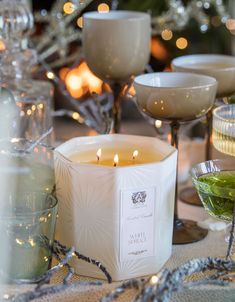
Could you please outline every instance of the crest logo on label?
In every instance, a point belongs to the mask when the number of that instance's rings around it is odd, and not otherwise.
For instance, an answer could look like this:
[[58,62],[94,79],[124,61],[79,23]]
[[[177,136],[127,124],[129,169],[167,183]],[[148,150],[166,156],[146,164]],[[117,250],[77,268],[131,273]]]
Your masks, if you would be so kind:
[[141,204],[145,203],[147,195],[146,191],[142,191],[140,192],[136,192],[132,194],[132,200],[133,204]]

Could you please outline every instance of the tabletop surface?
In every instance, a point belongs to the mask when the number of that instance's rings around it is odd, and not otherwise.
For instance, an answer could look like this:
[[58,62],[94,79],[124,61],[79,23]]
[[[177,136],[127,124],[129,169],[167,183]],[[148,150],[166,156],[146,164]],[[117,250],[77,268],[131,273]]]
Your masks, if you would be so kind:
[[[217,232],[210,231],[206,238],[196,243],[184,245],[173,246],[172,256],[165,266],[170,269],[174,268],[188,260],[193,258],[206,257],[210,256],[215,257],[221,257],[225,256],[226,250],[225,235],[225,231]],[[172,302],[198,302],[205,301],[210,302],[215,301],[220,302],[231,301],[235,301],[235,283],[227,287],[215,287],[209,286],[197,287],[174,295]],[[34,301],[48,301],[52,302],[57,301],[76,302],[74,301],[85,302],[95,302],[100,300],[100,298],[117,286],[119,283],[109,284],[105,283],[101,286],[89,286],[91,287],[80,286],[62,293],[45,297]],[[59,119],[55,121],[55,130],[57,143],[64,141],[76,136],[89,135],[95,135],[96,133],[85,126],[80,126],[74,121],[66,119]],[[143,120],[132,122],[124,121],[122,131],[124,133],[152,136],[156,136],[156,131]],[[206,219],[207,215],[202,207],[198,207],[192,206],[179,202],[179,216],[197,221]],[[199,143],[190,141],[190,148],[194,150],[194,157],[191,156],[190,165],[197,162],[203,161],[204,153],[203,142]],[[32,288],[32,286],[27,286],[13,286],[7,287],[4,291],[7,293],[14,293],[23,292]],[[132,301],[136,293],[133,290],[129,291],[116,301],[127,302]],[[56,283],[60,282],[63,271],[54,278],[52,282]],[[77,276],[74,281],[83,280],[87,280],[87,278]],[[214,149],[214,157],[223,157],[223,155],[216,153]],[[181,163],[183,166],[184,158],[180,158]]]

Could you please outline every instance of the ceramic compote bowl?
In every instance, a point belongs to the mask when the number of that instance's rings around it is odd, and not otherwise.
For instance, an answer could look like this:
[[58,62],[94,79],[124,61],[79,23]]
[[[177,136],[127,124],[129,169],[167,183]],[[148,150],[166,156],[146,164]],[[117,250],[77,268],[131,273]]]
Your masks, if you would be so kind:
[[[214,101],[217,88],[217,82],[214,78],[202,75],[198,75],[189,73],[167,72],[153,73],[137,76],[134,81],[134,85],[137,97],[137,102],[139,109],[150,117],[164,121],[169,121],[171,128],[171,145],[178,148],[178,131],[181,123],[193,120],[199,118],[207,113],[212,108]],[[173,243],[178,244],[183,244],[197,241],[205,237],[208,231],[201,229],[194,221],[179,219],[177,207],[177,183],[176,181],[175,200],[174,231],[173,234]]]
[[[200,74],[207,75],[213,77],[217,80],[218,84],[216,96],[216,100],[223,99],[224,103],[229,103],[229,97],[235,93],[235,57],[226,55],[212,54],[198,54],[192,55],[183,56],[176,58],[172,61],[172,67],[174,71],[181,72],[187,72]],[[197,193],[193,187],[188,187],[180,192],[180,199],[185,202],[191,204],[200,206],[202,205]],[[212,116],[212,111],[209,111],[207,115],[207,130],[206,153],[206,160],[212,159],[212,146],[211,142],[212,122],[211,118]]]

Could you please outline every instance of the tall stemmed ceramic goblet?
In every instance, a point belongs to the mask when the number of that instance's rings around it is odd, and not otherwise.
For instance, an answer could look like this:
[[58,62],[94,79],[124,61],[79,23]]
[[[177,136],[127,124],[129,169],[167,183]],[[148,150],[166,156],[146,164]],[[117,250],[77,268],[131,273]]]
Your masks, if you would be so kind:
[[114,96],[113,113],[113,123],[112,132],[116,133],[120,132],[121,110],[121,96],[124,86],[130,82],[132,76],[139,74],[143,71],[149,59],[151,30],[150,21],[150,16],[146,13],[126,11],[112,11],[108,13],[89,12],[84,14],[83,39],[83,47],[86,60],[89,67],[97,76],[110,85]]
[[[173,60],[172,63],[173,70],[179,72],[186,72],[202,74],[214,77],[218,81],[218,86],[216,96],[217,100],[222,98],[226,102],[228,101],[228,97],[235,93],[235,57],[224,55],[198,54],[196,55],[190,55],[179,57]],[[195,189],[192,187],[188,187],[181,191],[180,195],[180,199],[186,203],[201,206],[202,204]],[[206,160],[210,160],[212,157],[211,151],[212,152],[211,136],[212,130],[212,111],[210,110],[207,115],[207,131],[206,154]]]
[[[181,123],[193,120],[204,115],[210,110],[213,105],[217,87],[217,83],[215,79],[211,77],[186,73],[169,72],[165,73],[155,73],[142,75],[135,78],[134,82],[137,98],[137,103],[140,109],[146,114],[153,118],[164,121],[169,121],[171,128],[171,145],[178,148],[178,132]],[[175,244],[182,244],[195,242],[205,237],[208,232],[197,226],[196,222],[179,218],[177,204],[177,182],[176,180],[174,221],[173,242]]]

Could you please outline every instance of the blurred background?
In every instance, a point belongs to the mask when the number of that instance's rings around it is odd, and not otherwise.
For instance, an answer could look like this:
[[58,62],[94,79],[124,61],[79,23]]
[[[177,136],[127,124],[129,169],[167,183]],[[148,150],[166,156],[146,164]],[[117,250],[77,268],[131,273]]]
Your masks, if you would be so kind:
[[[55,82],[55,92],[54,105],[56,110],[65,108],[73,111],[70,117],[79,123],[83,124],[77,105],[81,108],[87,101],[95,95],[102,95],[110,92],[109,86],[92,74],[85,62],[82,52],[81,37],[83,22],[82,16],[84,12],[97,10],[102,13],[114,9],[134,10],[149,12],[152,18],[152,28],[151,55],[147,71],[171,71],[171,60],[178,56],[200,53],[215,53],[233,55],[235,51],[235,22],[233,18],[235,11],[235,4],[233,0],[150,0],[140,1],[136,0],[92,1],[79,1],[75,0],[67,1],[27,0],[34,14],[35,20],[35,25],[30,38],[38,52],[40,60],[44,63],[43,67],[39,65],[35,70],[34,77]],[[136,109],[133,100],[134,91],[131,86],[124,97],[123,108],[123,119],[141,119],[140,113]],[[162,124],[156,124],[157,129],[161,128]],[[67,92],[70,96],[65,97]]]
[[[72,19],[70,25],[77,30],[82,30],[82,14],[87,11],[97,10],[101,12],[108,11],[112,6],[118,9],[148,11],[151,15],[154,23],[154,18],[158,18],[157,26],[153,27],[153,34],[151,46],[151,50],[150,67],[155,71],[166,71],[170,70],[170,63],[173,57],[194,53],[210,53],[233,54],[233,43],[235,32],[235,22],[232,18],[235,8],[234,1],[229,0],[199,1],[188,1],[150,0],[140,1],[136,0],[102,1],[95,0],[85,7],[77,17]],[[101,93],[102,89],[108,89],[108,87],[102,86],[102,82],[96,78],[91,76],[87,66],[82,60],[76,65],[73,55],[70,61],[64,59],[58,60],[58,54],[54,52],[46,58],[62,81],[64,81],[69,92],[75,99],[83,98],[89,92]],[[61,13],[61,17],[72,14],[76,8],[76,1],[51,1],[43,0],[41,1],[27,0],[32,8],[35,15],[36,30],[34,31],[33,36],[37,44],[37,37],[43,34],[51,27],[55,27],[57,21],[62,30],[57,35],[63,35],[63,27],[55,17],[50,21],[47,17],[51,10],[55,9],[56,2],[63,3],[63,9]],[[66,55],[73,53],[79,46],[79,39],[75,39],[66,50]],[[55,101],[56,108],[60,107],[60,101]],[[50,73],[46,75],[50,79],[54,76]],[[160,16],[164,16],[161,21]],[[60,58],[64,56],[60,54]]]

